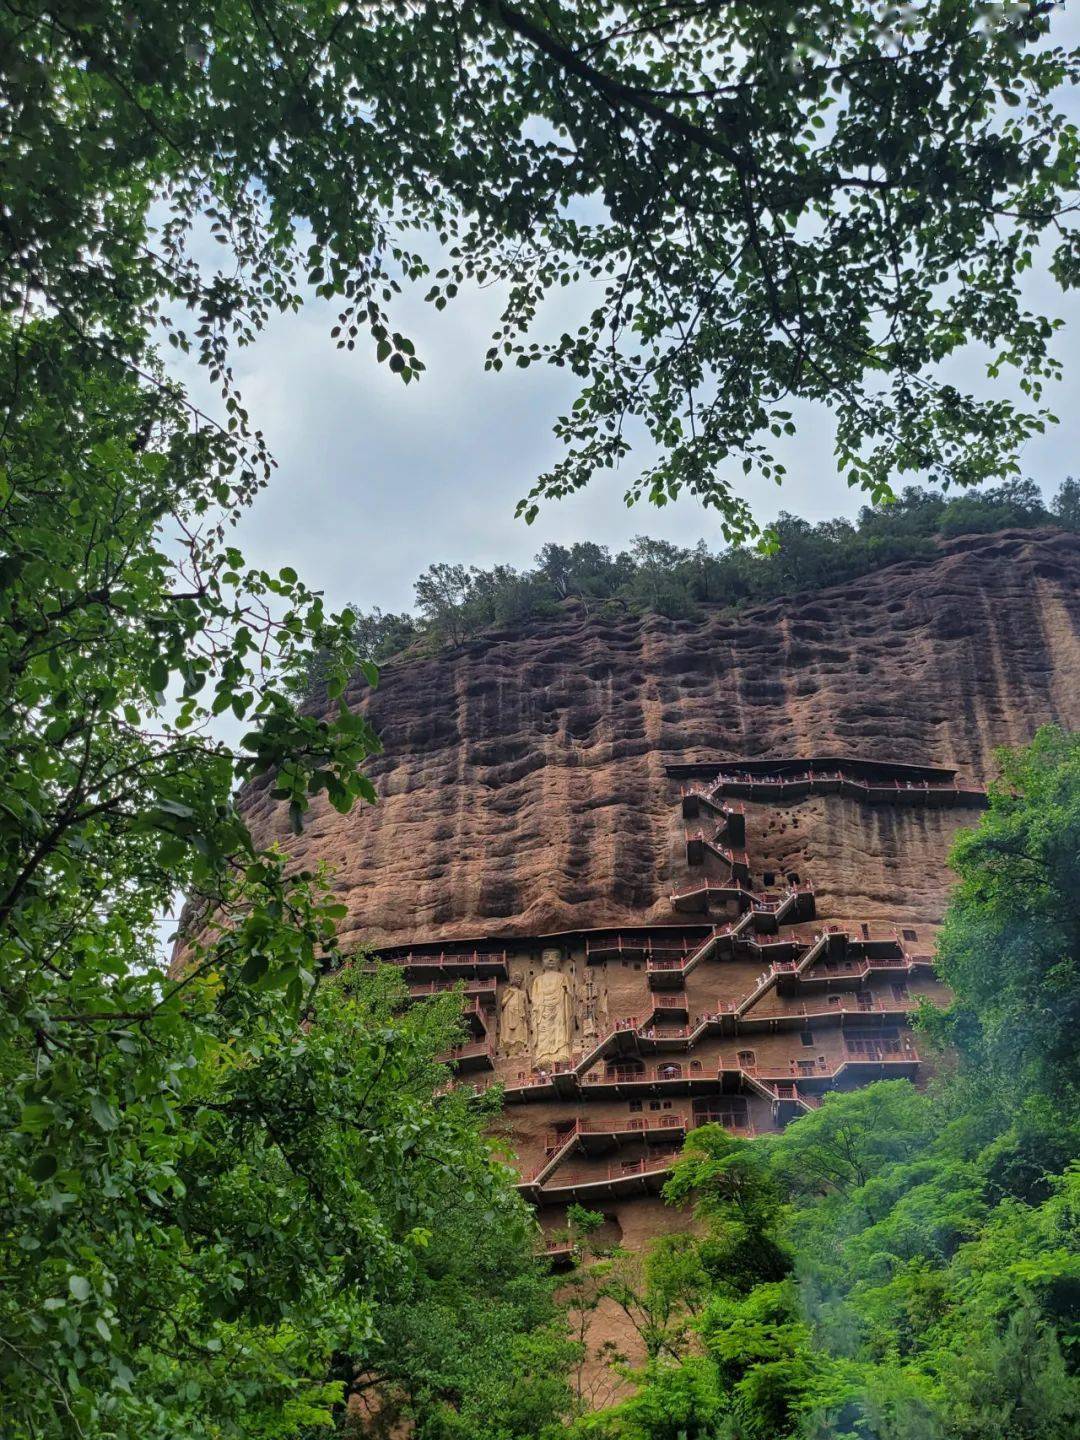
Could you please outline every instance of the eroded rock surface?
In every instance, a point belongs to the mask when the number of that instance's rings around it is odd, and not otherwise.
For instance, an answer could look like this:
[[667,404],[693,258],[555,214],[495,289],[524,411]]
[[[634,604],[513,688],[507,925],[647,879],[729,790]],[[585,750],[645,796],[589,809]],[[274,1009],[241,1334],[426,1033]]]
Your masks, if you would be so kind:
[[[344,937],[393,951],[415,1000],[441,986],[461,984],[469,1040],[452,1058],[458,1084],[501,1084],[505,1110],[495,1124],[520,1170],[522,1191],[537,1207],[553,1262],[570,1257],[566,1205],[579,1202],[603,1214],[602,1240],[639,1250],[654,1233],[690,1226],[691,1215],[664,1205],[658,1193],[688,1130],[709,1121],[745,1137],[775,1129],[820,1104],[826,1092],[897,1074],[924,1083],[931,1069],[907,1023],[912,1006],[948,999],[932,968],[933,937],[949,892],[948,852],[958,827],[976,822],[998,746],[1024,744],[1043,722],[1080,725],[1080,536],[1054,532],[1014,532],[955,540],[930,562],[895,565],[855,583],[730,614],[716,610],[693,622],[590,615],[582,608],[430,658],[386,667],[379,690],[349,697],[366,707],[387,749],[371,766],[381,802],[344,817],[318,802],[299,840],[263,784],[243,801],[260,842],[277,839],[301,862],[330,861],[349,911]],[[708,791],[726,761],[832,757],[875,762],[898,792],[885,803],[824,784],[745,795],[736,823],[725,818],[725,784]],[[602,1358],[609,1345],[641,1361],[639,1338],[610,1301],[589,1316],[587,1394],[597,1404],[617,1398],[619,1382]],[[969,798],[900,793],[903,764],[956,768]],[[681,795],[689,764],[712,800]]]
[[[260,840],[278,839],[299,861],[330,861],[349,909],[344,936],[378,946],[478,937],[527,937],[602,926],[672,921],[668,892],[682,862],[682,823],[676,822],[665,762],[828,754],[957,767],[962,777],[982,785],[994,775],[994,747],[1024,743],[1042,722],[1080,723],[1080,535],[1016,531],[953,540],[934,561],[893,565],[857,582],[732,613],[715,610],[694,621],[588,615],[582,607],[424,659],[385,667],[378,692],[355,691],[384,740],[385,752],[370,767],[381,801],[344,817],[317,801],[301,838],[294,838],[265,785],[250,792],[245,804]],[[813,877],[823,913],[916,915],[933,920],[943,904],[948,876],[918,858],[943,854],[956,818],[947,811],[861,811],[857,804],[809,802],[751,826],[760,864]]]

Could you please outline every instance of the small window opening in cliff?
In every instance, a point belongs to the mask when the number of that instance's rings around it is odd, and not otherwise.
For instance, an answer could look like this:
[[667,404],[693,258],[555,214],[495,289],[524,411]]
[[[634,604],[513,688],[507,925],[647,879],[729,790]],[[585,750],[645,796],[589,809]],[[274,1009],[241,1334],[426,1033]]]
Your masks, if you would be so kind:
[[742,1050],[737,1053],[737,1058],[739,1066],[744,1068],[756,1065],[756,1052],[753,1050]]
[[906,941],[917,941],[918,937],[918,932],[914,929],[906,928],[902,930],[903,939]]
[[633,1100],[629,1102],[629,1111],[632,1113],[638,1113],[642,1111],[643,1107],[642,1101],[638,1100]]
[[767,871],[763,875],[763,882],[766,888],[774,885],[775,881],[775,872]]
[[807,1048],[812,1048],[814,1044],[814,1038],[812,1032],[808,1031],[802,1033],[801,1038],[801,1044]]
[[689,1069],[691,1075],[700,1075],[702,1072],[702,1066],[701,1061],[690,1061]]
[[900,1001],[909,999],[908,986],[904,983],[894,983],[891,987],[894,1000]]
[[869,924],[863,923],[861,926],[862,937],[865,941],[870,939],[870,929]]
[[789,885],[796,885],[800,884],[798,872],[791,872],[786,875]]

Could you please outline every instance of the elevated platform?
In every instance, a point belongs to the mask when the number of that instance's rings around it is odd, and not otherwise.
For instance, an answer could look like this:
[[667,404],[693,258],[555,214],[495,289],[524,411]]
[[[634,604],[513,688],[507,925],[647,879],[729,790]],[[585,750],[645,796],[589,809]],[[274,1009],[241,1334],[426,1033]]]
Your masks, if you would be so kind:
[[613,961],[634,960],[681,959],[691,954],[699,947],[708,931],[708,926],[692,925],[686,928],[672,925],[646,928],[639,931],[591,932],[584,935],[585,963],[592,965]]
[[672,777],[690,774],[702,776],[698,784],[684,787],[680,798],[684,815],[700,813],[702,805],[724,812],[727,797],[737,797],[754,802],[784,803],[814,794],[843,794],[865,803],[878,804],[947,806],[985,808],[989,799],[982,788],[959,784],[954,771],[916,766],[878,764],[868,761],[824,759],[807,761],[745,762],[726,764],[705,777],[705,767],[677,765],[666,767]]
[[724,800],[705,786],[685,785],[681,792],[682,814],[685,819],[700,819],[706,811],[712,814],[717,824],[713,839],[739,847],[745,846],[746,839],[745,809],[742,804]]
[[609,1166],[594,1177],[558,1182],[557,1178],[546,1185],[524,1184],[518,1187],[526,1197],[539,1206],[554,1204],[583,1203],[628,1198],[635,1195],[658,1194],[672,1170],[676,1155]]
[[479,978],[508,979],[507,950],[426,950],[416,949],[405,952],[391,951],[379,956],[381,963],[400,967],[410,982],[438,979],[449,980]]
[[557,1238],[546,1241],[539,1253],[541,1257],[546,1259],[554,1271],[565,1271],[573,1268],[577,1259],[577,1247],[568,1239]]
[[[715,955],[734,954],[738,943],[745,941],[760,946],[766,942],[760,937],[779,936],[780,926],[814,918],[816,910],[814,891],[809,885],[794,885],[784,892],[757,894],[742,887],[727,887],[718,882],[706,881],[672,893],[671,902],[675,908],[696,908],[704,910],[712,900],[737,899],[744,908],[739,919],[713,928],[689,954],[646,957],[646,971],[652,988],[676,988],[701,961]],[[792,944],[788,938],[778,942],[782,947]]]
[[826,1090],[836,1088],[839,1081],[849,1079],[858,1084],[866,1084],[872,1080],[888,1078],[914,1078],[922,1061],[915,1049],[900,1049],[890,1054],[883,1048],[868,1054],[853,1054],[834,1065],[819,1065],[815,1062],[792,1062],[796,1064],[815,1065],[814,1070],[799,1070],[785,1074],[759,1072],[757,1077],[772,1085],[790,1082],[793,1076],[800,1091],[804,1089]]
[[478,978],[474,977],[459,979],[449,978],[417,982],[409,985],[409,1000],[420,1000],[459,989],[466,1000],[474,999],[487,1006],[494,1007],[497,997],[497,977]]
[[447,1064],[457,1072],[490,1071],[494,1070],[494,1048],[488,1040],[483,1040],[458,1046],[436,1057],[439,1062]]
[[941,767],[854,756],[820,755],[789,757],[758,757],[689,762],[672,759],[664,763],[665,772],[672,778],[686,779],[714,777],[718,771],[755,776],[789,776],[810,771],[846,771],[859,778],[868,780],[897,779],[953,783],[957,773],[955,767]]
[[685,993],[672,992],[652,996],[652,1012],[645,1024],[664,1024],[687,1020],[689,1016],[688,1001]]

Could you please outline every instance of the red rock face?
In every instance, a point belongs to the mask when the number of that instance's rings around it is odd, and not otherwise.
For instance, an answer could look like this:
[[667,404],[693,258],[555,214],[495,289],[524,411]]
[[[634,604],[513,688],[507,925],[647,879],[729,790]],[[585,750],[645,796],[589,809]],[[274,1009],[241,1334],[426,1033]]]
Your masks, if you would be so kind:
[[[283,811],[261,786],[250,793],[246,806],[259,839],[276,838],[301,861],[330,861],[350,910],[343,934],[375,946],[480,937],[527,937],[593,927],[671,921],[669,890],[681,873],[682,825],[676,822],[665,763],[754,757],[840,755],[953,767],[979,785],[993,776],[995,746],[1023,744],[1047,720],[1074,727],[1080,720],[1080,535],[1018,531],[951,541],[931,563],[899,563],[854,583],[734,613],[715,611],[694,622],[567,612],[564,617],[486,636],[463,648],[385,669],[377,693],[356,693],[384,740],[385,754],[371,765],[381,802],[343,817],[318,800],[300,840],[290,836]],[[771,846],[778,867],[812,875],[825,909],[937,916],[947,887],[941,863],[953,825],[949,812],[874,813],[868,830],[857,808],[843,807],[826,834],[817,800],[792,814],[771,816],[750,843]]]
[[[415,999],[434,986],[465,980],[470,1042],[455,1059],[459,1084],[504,1084],[503,1132],[557,1255],[567,1253],[562,1221],[569,1200],[603,1211],[606,1237],[638,1249],[650,1235],[689,1224],[657,1195],[687,1129],[710,1120],[746,1136],[776,1127],[820,1104],[824,1093],[888,1075],[926,1079],[905,1015],[918,998],[945,999],[929,963],[950,883],[946,859],[957,828],[978,820],[979,791],[993,776],[995,747],[1024,744],[1042,723],[1080,724],[1080,535],[1013,532],[954,541],[929,563],[895,565],[854,584],[691,622],[585,613],[584,607],[423,660],[387,666],[377,693],[357,691],[386,746],[371,768],[381,802],[344,818],[319,801],[298,840],[262,785],[243,801],[258,840],[277,840],[300,862],[329,861],[349,910],[343,937],[413,959],[404,968]],[[711,784],[738,760],[791,758],[816,771],[812,784]],[[590,1318],[589,1343],[637,1354],[636,1340],[615,1308],[603,1304]],[[910,787],[902,765],[956,769],[966,795]],[[828,778],[845,768],[821,757],[878,763],[875,792]],[[610,1372],[598,1363],[587,1368],[597,1404],[611,1398]],[[705,785],[713,800],[684,799],[685,784]],[[723,811],[743,805],[734,827]]]

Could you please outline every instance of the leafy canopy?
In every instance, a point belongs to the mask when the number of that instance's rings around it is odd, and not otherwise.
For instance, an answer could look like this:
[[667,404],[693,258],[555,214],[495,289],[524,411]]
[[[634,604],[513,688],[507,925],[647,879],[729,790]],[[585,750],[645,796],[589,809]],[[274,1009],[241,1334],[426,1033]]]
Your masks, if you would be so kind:
[[[149,319],[160,317],[181,349],[193,348],[224,387],[229,420],[257,468],[266,456],[231,386],[227,353],[310,288],[342,305],[334,334],[342,347],[364,343],[407,383],[424,372],[413,341],[393,325],[401,286],[417,283],[438,310],[469,284],[499,285],[506,303],[486,364],[565,367],[581,382],[576,399],[555,425],[566,452],[520,504],[525,515],[624,460],[643,430],[660,452],[627,491],[662,504],[686,490],[717,509],[730,537],[754,528],[739,487],[744,473],[781,478],[774,440],[793,430],[792,402],[819,401],[834,414],[838,468],[877,499],[906,471],[963,485],[1015,472],[1018,450],[1048,419],[1042,387],[1059,370],[1050,348],[1055,322],[1027,306],[1022,281],[1038,256],[1062,287],[1077,281],[1077,129],[1057,111],[1057,92],[1077,79],[1078,57],[1054,45],[1054,4],[926,3],[641,3],[436,0],[330,7],[321,0],[49,4],[36,0],[3,14],[10,123],[0,302],[9,313],[40,293],[72,329],[105,349],[136,355]],[[949,378],[969,346],[991,380],[1013,374],[1025,394],[1021,407],[1003,389],[981,399]],[[544,318],[544,301],[566,288],[571,315],[562,334]],[[219,268],[204,262],[207,234],[227,252]]]
[[[288,868],[283,853],[256,848],[233,801],[241,780],[266,785],[300,820],[314,792],[343,810],[372,790],[359,767],[377,743],[365,721],[338,703],[318,718],[297,708],[286,683],[319,644],[331,693],[339,693],[354,661],[351,615],[332,617],[289,569],[275,575],[247,567],[223,530],[235,452],[227,434],[192,424],[181,397],[95,350],[73,345],[55,316],[0,330],[18,371],[4,371],[6,428],[0,436],[0,1247],[0,1409],[11,1440],[258,1436],[286,1440],[331,1430],[360,1379],[391,1385],[399,1411],[429,1437],[466,1433],[505,1440],[566,1406],[565,1351],[547,1280],[532,1258],[534,1226],[484,1136],[485,1116],[446,1090],[447,1070],[435,1058],[460,1040],[458,996],[407,1009],[401,979],[343,970],[328,876]],[[157,920],[183,890],[197,903],[181,974],[162,973]],[[448,1316],[460,1308],[483,1318],[471,1334]],[[237,737],[229,744],[213,720],[227,714]]]
[[1058,1095],[1063,1105],[1080,1105],[1080,1067],[1075,1040],[1080,1022],[1080,747],[1079,736],[1047,728],[1026,751],[1005,755],[989,812],[980,828],[961,837],[950,860],[960,879],[939,944],[940,973],[960,997],[946,1021],[947,1033],[956,1034],[978,1075],[1014,1094],[1030,1091]]
[[[621,460],[643,424],[660,456],[632,489],[662,503],[685,489],[717,508],[732,538],[751,528],[729,468],[780,474],[770,448],[799,397],[833,408],[840,467],[875,498],[906,468],[962,483],[1005,474],[1042,414],[1052,324],[1024,308],[1019,282],[1044,237],[1060,284],[1074,283],[1076,132],[1054,112],[1054,90],[1075,78],[1076,60],[1053,48],[1051,8],[962,3],[893,9],[779,5],[393,4],[34,0],[0,11],[5,189],[0,256],[0,1203],[0,1408],[14,1437],[297,1436],[333,1425],[350,1386],[380,1376],[421,1435],[526,1435],[560,1412],[564,1355],[529,1253],[529,1227],[466,1102],[447,1094],[437,1057],[455,1037],[454,1000],[409,1013],[382,981],[325,981],[341,960],[325,881],[255,847],[231,799],[238,781],[268,787],[300,827],[312,793],[344,810],[372,793],[359,768],[376,737],[340,702],[315,718],[296,704],[294,682],[316,649],[333,703],[358,655],[354,616],[332,616],[288,566],[275,575],[246,565],[227,529],[269,474],[270,457],[232,381],[231,353],[310,289],[339,304],[338,344],[366,343],[407,384],[424,373],[414,342],[393,327],[401,287],[418,282],[439,310],[467,283],[501,285],[507,305],[487,363],[569,367],[581,391],[559,426],[566,455],[523,503],[524,514]],[[1045,1357],[1042,1411],[1068,1417],[1053,1357],[1068,1297],[1070,1190],[1043,1185],[1027,1244],[1005,1237],[1040,1308],[1030,1325],[1001,1333],[1001,1286],[983,1308],[984,1359],[1000,1395],[1019,1347]],[[747,1256],[728,1306],[789,1282],[779,1180],[747,1171],[753,1212],[716,1211],[712,1256]],[[1022,378],[1031,408],[974,399],[943,381],[940,367],[971,341]],[[180,890],[211,915],[178,978],[160,971],[155,921]],[[925,1231],[947,1250],[960,1234],[944,1178],[904,1207],[904,1261]],[[220,417],[201,416],[154,355],[159,336],[196,357],[221,392]],[[1033,1149],[997,1138],[992,1167],[996,1212],[1014,1178],[1032,1189]],[[582,310],[566,335],[545,336],[538,307],[556,287]],[[985,1202],[963,1154],[961,1221],[977,1226]],[[463,1341],[446,1318],[470,1298],[493,1306]],[[799,1413],[798,1373],[767,1399],[771,1418]],[[673,1407],[701,1409],[718,1387],[696,1371]],[[641,557],[645,584],[658,596],[667,560],[655,547]],[[763,1321],[801,1346],[774,1290]],[[485,1224],[505,1230],[504,1251],[482,1241]],[[707,1156],[732,1181],[742,1160]],[[729,1317],[702,1331],[709,1354]]]

